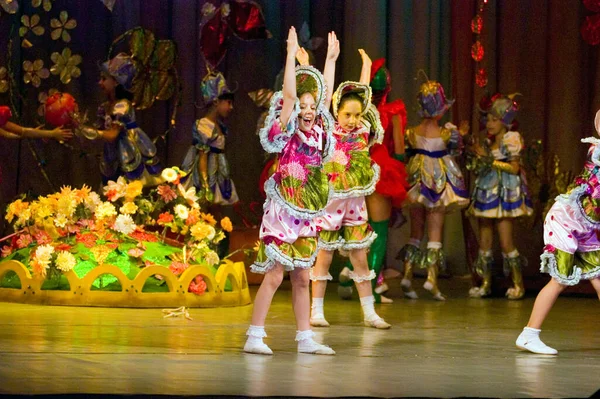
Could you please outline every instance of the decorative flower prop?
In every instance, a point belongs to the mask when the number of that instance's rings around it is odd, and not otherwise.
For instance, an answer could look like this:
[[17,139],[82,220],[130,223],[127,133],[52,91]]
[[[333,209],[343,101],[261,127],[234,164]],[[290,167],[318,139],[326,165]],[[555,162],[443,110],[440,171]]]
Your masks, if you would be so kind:
[[27,15],[23,15],[21,19],[22,25],[19,30],[19,35],[22,39],[23,37],[22,44],[23,47],[31,47],[31,44],[26,40],[25,36],[30,32],[37,36],[42,36],[45,32],[45,28],[39,25],[40,21],[40,18],[38,14],[31,15],[31,17]]
[[53,29],[51,33],[51,37],[53,40],[57,40],[60,38],[66,43],[71,42],[71,37],[68,31],[73,29],[77,27],[77,23],[75,19],[69,19],[67,11],[60,11],[59,19],[53,18],[50,23],[50,24]]
[[0,5],[5,12],[9,14],[14,14],[18,11],[19,5],[17,0],[0,0]]
[[81,75],[81,71],[78,66],[82,61],[82,57],[79,55],[73,55],[70,48],[65,48],[61,53],[55,52],[51,54],[51,60],[55,63],[50,70],[53,75],[60,75],[60,79],[62,83],[67,84],[71,81],[72,78],[77,78]]
[[9,87],[8,72],[6,67],[2,66],[1,68],[0,66],[0,93],[5,93],[8,91]]
[[42,79],[46,79],[51,75],[47,68],[44,68],[44,62],[39,59],[32,62],[28,60],[23,62],[23,66],[24,74],[23,79],[26,84],[31,84],[36,88],[40,86]]
[[52,2],[56,0],[32,0],[32,5],[34,8],[38,8],[39,6],[43,4],[43,9],[47,12],[49,12],[52,8]]
[[231,0],[224,2],[218,9],[210,3],[206,3],[202,9],[202,13],[203,17],[200,24],[200,43],[201,51],[209,69],[215,69],[225,56],[230,39],[232,35],[242,40],[250,40],[267,39],[272,37],[271,33],[267,30],[265,20],[260,7],[256,2],[247,0]]
[[[43,91],[38,94],[38,101],[40,104],[37,111],[38,115],[43,117],[45,114],[46,103],[49,97],[53,96],[54,94],[58,93],[58,89],[52,88],[47,92],[43,92]],[[1,87],[1,82],[0,85]]]

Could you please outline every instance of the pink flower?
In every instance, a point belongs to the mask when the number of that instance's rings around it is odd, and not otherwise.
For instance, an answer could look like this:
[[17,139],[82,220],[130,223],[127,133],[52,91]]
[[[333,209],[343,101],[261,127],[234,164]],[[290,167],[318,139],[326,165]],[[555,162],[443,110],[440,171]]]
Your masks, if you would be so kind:
[[11,246],[5,245],[7,246],[2,247],[1,254],[0,252],[0,257],[4,258],[5,257],[9,256],[13,251],[13,249]]
[[169,269],[175,276],[179,276],[180,275],[187,269],[189,265],[185,263],[173,261],[169,267]]
[[52,242],[52,238],[44,231],[40,231],[39,233],[35,234],[35,241],[36,239],[38,245],[41,245],[48,244]]
[[544,252],[546,252],[555,253],[556,249],[553,245],[549,244],[548,244],[544,246]]
[[17,246],[19,249],[24,248],[31,244],[33,240],[32,239],[31,235],[27,234],[24,234],[20,236],[17,241]]
[[304,182],[306,178],[306,172],[304,168],[300,163],[295,162],[291,162],[282,166],[281,169],[282,177],[284,178],[290,176],[296,179]]
[[141,257],[145,252],[142,248],[139,248],[135,247],[137,248],[132,248],[128,250],[127,254],[132,257],[137,258]]
[[207,286],[202,276],[199,275],[195,277],[195,278],[190,284],[188,290],[188,291],[193,293],[197,295],[201,295],[206,291],[207,287]]
[[158,185],[157,191],[161,198],[165,203],[168,203],[177,198],[177,193],[173,190],[172,190],[170,186],[162,184],[164,185]]

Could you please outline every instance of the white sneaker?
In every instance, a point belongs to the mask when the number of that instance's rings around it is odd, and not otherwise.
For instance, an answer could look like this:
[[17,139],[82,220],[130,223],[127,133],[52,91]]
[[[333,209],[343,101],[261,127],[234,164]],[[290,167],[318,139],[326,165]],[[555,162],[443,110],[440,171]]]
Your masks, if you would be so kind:
[[307,338],[309,339],[304,339],[298,342],[298,353],[312,354],[325,355],[334,355],[336,354],[334,350],[328,346],[320,344],[315,341],[311,338]]
[[391,325],[388,323],[382,318],[378,316],[377,317],[370,320],[366,320],[365,318],[364,322],[365,326],[380,329],[390,329]]
[[316,316],[310,318],[310,325],[316,327],[329,327],[330,325],[330,323],[323,317],[325,316]]
[[249,339],[246,343],[243,350],[247,353],[266,355],[273,355],[273,351],[263,342]]
[[523,331],[519,336],[516,341],[516,346],[520,349],[532,352],[538,354],[555,355],[559,352],[557,350],[548,346],[542,342],[539,336],[532,336]]

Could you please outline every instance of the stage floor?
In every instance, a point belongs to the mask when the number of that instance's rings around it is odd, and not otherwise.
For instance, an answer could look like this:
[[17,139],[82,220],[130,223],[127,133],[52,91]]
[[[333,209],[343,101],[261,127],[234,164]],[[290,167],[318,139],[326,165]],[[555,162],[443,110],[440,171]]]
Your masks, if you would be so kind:
[[160,309],[121,309],[48,307],[1,303],[0,308],[0,394],[47,394],[70,393],[123,394],[292,396],[527,397],[588,397],[600,388],[600,335],[598,331],[599,300],[588,297],[560,297],[546,324],[542,339],[559,350],[557,358],[520,352],[513,344],[528,317],[534,297],[513,303],[501,298],[478,300],[466,298],[467,279],[442,280],[442,287],[451,297],[446,303],[434,302],[419,289],[420,301],[397,299],[393,305],[379,305],[378,310],[394,327],[387,332],[362,327],[358,301],[337,300],[335,284],[330,285],[326,302],[326,316],[333,326],[327,329],[317,329],[318,338],[338,351],[335,357],[296,354],[295,331],[290,303],[291,292],[287,281],[277,294],[267,321],[268,343],[275,352],[272,358],[241,353],[252,308],[191,309],[192,322],[182,318],[164,320]]

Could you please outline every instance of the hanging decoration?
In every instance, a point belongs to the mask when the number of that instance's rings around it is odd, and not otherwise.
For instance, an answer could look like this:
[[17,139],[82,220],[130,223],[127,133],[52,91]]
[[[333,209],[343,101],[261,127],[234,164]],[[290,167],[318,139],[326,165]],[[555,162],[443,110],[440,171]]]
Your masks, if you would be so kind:
[[116,2],[116,0],[101,0],[101,1],[105,6],[108,10],[112,12],[113,10],[113,8]]
[[590,15],[585,18],[580,30],[583,40],[587,43],[593,46],[600,44],[600,13],[600,0],[583,0],[584,6],[590,11],[597,14]]
[[475,81],[477,85],[482,88],[486,87],[488,83],[487,73],[483,64],[485,53],[484,45],[482,43],[480,39],[484,26],[484,20],[483,16],[488,2],[488,0],[478,0],[476,14],[471,22],[471,30],[474,35],[474,42],[471,48],[471,56],[475,63]]
[[223,2],[218,8],[208,1],[202,8],[202,19],[200,25],[200,48],[208,69],[215,70],[226,54],[230,38],[234,36],[242,40],[252,40],[267,39],[272,37],[271,33],[267,30],[265,20],[260,7],[256,2],[247,0],[232,0]]

